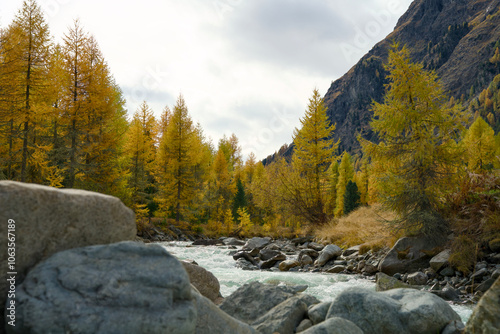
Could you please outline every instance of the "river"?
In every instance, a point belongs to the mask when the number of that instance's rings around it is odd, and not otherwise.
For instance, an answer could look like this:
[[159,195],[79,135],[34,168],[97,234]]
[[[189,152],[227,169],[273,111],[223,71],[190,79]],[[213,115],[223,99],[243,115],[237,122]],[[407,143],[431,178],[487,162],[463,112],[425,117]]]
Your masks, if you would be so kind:
[[[312,295],[322,301],[328,301],[332,300],[342,291],[348,287],[357,287],[375,290],[375,284],[373,280],[366,279],[353,275],[313,273],[257,271],[247,271],[240,269],[235,266],[235,262],[229,254],[231,250],[223,246],[190,246],[191,242],[163,242],[162,245],[172,254],[180,260],[194,260],[202,267],[208,270],[214,274],[220,282],[220,290],[223,297],[227,297],[239,287],[249,282],[258,281],[264,283],[288,285],[309,285],[305,293]],[[465,324],[472,312],[472,306],[456,305],[451,304],[452,308],[457,312]]]

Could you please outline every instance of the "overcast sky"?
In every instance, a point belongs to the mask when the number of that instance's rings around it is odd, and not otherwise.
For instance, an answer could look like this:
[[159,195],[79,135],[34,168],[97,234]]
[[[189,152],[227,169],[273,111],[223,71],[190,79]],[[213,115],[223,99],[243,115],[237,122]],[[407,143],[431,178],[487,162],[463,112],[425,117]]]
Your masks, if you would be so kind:
[[[379,41],[392,31],[398,19],[407,9],[411,0],[175,0],[144,0],[138,1],[98,0],[37,0],[44,10],[55,42],[60,42],[75,18],[79,18],[84,29],[95,36],[115,78],[123,91],[130,116],[145,99],[158,116],[166,105],[172,107],[181,92],[184,96],[193,120],[200,123],[206,134],[216,144],[223,135],[237,134],[245,156],[253,151],[260,160],[279,149],[282,144],[291,142],[293,129],[299,125],[313,89],[317,87],[323,96],[332,82],[340,77]],[[0,9],[0,26],[7,27],[22,4],[22,0],[3,0]]]

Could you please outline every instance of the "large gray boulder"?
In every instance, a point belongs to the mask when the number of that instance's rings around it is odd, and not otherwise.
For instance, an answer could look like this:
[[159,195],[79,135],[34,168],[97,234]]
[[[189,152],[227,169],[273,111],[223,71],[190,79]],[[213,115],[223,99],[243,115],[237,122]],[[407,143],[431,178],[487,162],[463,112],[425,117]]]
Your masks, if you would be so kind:
[[249,239],[242,248],[242,250],[247,250],[258,249],[258,250],[262,249],[266,246],[271,243],[271,238],[267,237],[261,238],[263,237],[256,237]]
[[260,334],[272,334],[276,332],[281,333],[294,333],[295,329],[303,319],[307,311],[308,305],[303,299],[304,296],[300,295],[288,299],[274,307],[265,314],[251,324]]
[[430,259],[429,263],[431,268],[436,272],[437,272],[447,265],[451,254],[451,250],[450,249],[446,249],[441,252]]
[[413,289],[395,289],[383,292],[375,292],[368,290],[350,288],[344,291],[335,299],[327,314],[327,319],[333,317],[340,317],[355,323],[364,333],[415,333],[439,333],[452,321],[460,321],[460,318],[446,302],[433,294]]
[[318,266],[323,266],[325,263],[334,258],[342,254],[342,249],[339,247],[333,244],[329,244],[321,250],[317,259],[314,264]]
[[476,333],[491,334],[500,332],[500,278],[498,278],[494,284],[490,288],[482,297],[477,305],[468,321],[465,329],[465,333]]
[[309,307],[308,312],[308,316],[311,321],[312,321],[313,325],[315,325],[324,321],[325,319],[332,302],[323,302],[316,304]]
[[410,285],[407,284],[393,277],[387,275],[383,273],[380,272],[376,274],[376,291],[385,291],[393,289],[402,288],[410,288]]
[[207,298],[203,296],[196,291],[193,291],[194,301],[197,309],[196,334],[216,333],[219,334],[251,334],[256,333],[255,329],[247,324],[233,318],[224,312]]
[[426,238],[406,237],[398,240],[391,250],[387,254],[379,263],[378,270],[390,276],[394,275],[396,273],[402,273],[413,272],[429,267],[429,260],[432,258],[428,255],[437,247],[439,247],[442,242]]
[[[15,261],[15,270],[7,270],[7,250],[0,252],[0,270],[4,273],[11,271],[17,272],[16,283],[19,284],[30,268],[55,253],[68,249],[92,245],[105,244],[134,239],[136,235],[135,217],[133,211],[127,208],[118,198],[88,191],[72,189],[58,189],[45,186],[9,181],[0,181],[0,221],[4,224],[0,231],[0,240],[7,240],[7,223],[10,219],[15,221],[15,244],[16,248]],[[0,280],[0,312],[3,313],[7,289],[7,280]],[[0,321],[0,327],[3,328],[3,316]]]
[[213,274],[202,267],[198,265],[190,263],[185,261],[181,261],[184,268],[187,271],[191,284],[193,284],[200,293],[202,295],[206,297],[215,303],[220,297],[220,284],[217,278]]
[[300,333],[305,334],[364,334],[362,330],[352,322],[348,320],[342,318],[336,317],[331,317],[325,321],[306,330]]
[[193,333],[196,327],[197,313],[192,294],[188,276],[182,265],[162,247],[158,245],[148,245],[132,242],[123,242],[115,244],[84,247],[60,252],[39,264],[31,270],[22,284],[17,287],[16,302],[16,327],[7,326],[7,333],[173,333]]
[[229,296],[224,299],[220,306],[222,310],[231,316],[248,324],[252,323],[272,309],[274,307],[297,294],[302,288],[300,289],[292,287],[269,285],[258,282],[252,282],[239,288]]

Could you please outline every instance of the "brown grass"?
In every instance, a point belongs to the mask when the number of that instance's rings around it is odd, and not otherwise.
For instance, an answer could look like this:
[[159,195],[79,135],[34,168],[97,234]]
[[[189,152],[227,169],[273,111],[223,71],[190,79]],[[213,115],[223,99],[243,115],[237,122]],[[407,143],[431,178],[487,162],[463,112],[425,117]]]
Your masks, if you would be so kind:
[[362,244],[362,252],[366,252],[370,250],[377,251],[385,247],[392,247],[399,236],[392,234],[384,221],[394,219],[395,215],[391,212],[382,210],[380,205],[376,204],[368,207],[361,207],[347,216],[339,219],[335,219],[325,226],[318,228],[315,232],[316,238],[323,242],[334,243],[342,247],[349,247]]

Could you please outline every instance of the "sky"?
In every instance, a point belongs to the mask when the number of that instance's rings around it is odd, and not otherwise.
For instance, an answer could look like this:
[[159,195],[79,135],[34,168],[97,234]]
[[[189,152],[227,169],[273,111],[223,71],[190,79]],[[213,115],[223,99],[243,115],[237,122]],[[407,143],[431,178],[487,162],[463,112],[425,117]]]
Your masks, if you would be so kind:
[[[215,146],[224,135],[237,134],[244,158],[253,152],[259,160],[276,151],[285,143],[291,143],[294,128],[299,127],[312,92],[316,87],[323,96],[333,81],[341,77],[369,50],[393,30],[399,18],[409,7],[411,0],[156,0],[127,1],[123,0],[37,0],[45,13],[55,44],[59,43],[75,19],[79,19],[85,30],[96,38],[113,75],[123,92],[130,117],[145,100],[158,117],[167,104],[172,110],[179,95],[183,95],[194,123],[199,123]],[[0,27],[6,27],[21,7],[23,0],[2,0],[0,7]]]

